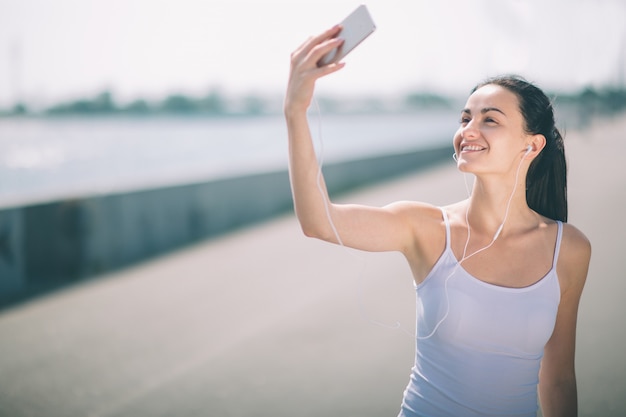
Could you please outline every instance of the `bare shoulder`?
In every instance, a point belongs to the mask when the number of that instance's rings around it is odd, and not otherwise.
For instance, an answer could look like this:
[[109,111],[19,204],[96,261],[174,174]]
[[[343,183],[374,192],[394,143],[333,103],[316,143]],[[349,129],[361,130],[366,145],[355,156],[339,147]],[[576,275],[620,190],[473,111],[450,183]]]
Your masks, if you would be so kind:
[[425,277],[440,256],[445,246],[445,227],[442,212],[442,208],[427,203],[406,201],[400,201],[387,206],[386,209],[401,217],[411,235],[410,244],[404,248],[403,252],[409,263],[415,279],[418,284]]
[[424,247],[429,243],[436,245],[437,239],[441,238],[445,238],[445,233],[442,233],[443,229],[443,223],[442,208],[427,203],[411,201],[400,201],[384,207],[389,211],[401,218],[404,225],[411,232],[412,248],[407,248],[412,251],[416,250],[421,253]]
[[568,223],[563,223],[563,243],[570,246],[570,250],[579,251],[584,252],[579,254],[589,253],[591,256],[591,243],[585,234],[579,230],[573,225]]
[[384,208],[395,214],[404,218],[408,222],[421,230],[430,227],[436,227],[442,223],[442,213],[441,208],[428,203],[412,201],[399,201],[388,205]]
[[586,260],[588,261],[591,255],[591,244],[588,238],[581,231],[571,224],[565,223],[563,226],[563,233],[561,250],[563,254],[569,258],[575,258],[582,261]]
[[564,223],[560,254],[558,261],[558,273],[565,285],[569,288],[578,288],[581,292],[586,279],[591,256],[591,244],[588,238],[581,231],[571,224]]
[[428,214],[431,212],[435,212],[441,214],[441,209],[438,207],[431,204],[417,201],[405,201],[397,201],[385,206],[389,209],[399,212],[409,212],[423,214]]

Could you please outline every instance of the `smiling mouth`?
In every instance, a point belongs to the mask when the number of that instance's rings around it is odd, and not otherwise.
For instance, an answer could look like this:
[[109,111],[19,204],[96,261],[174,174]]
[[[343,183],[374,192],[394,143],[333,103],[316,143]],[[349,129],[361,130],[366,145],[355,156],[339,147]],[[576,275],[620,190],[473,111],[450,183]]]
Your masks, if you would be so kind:
[[480,146],[472,145],[465,145],[461,147],[461,151],[464,152],[472,152],[485,150],[485,148]]

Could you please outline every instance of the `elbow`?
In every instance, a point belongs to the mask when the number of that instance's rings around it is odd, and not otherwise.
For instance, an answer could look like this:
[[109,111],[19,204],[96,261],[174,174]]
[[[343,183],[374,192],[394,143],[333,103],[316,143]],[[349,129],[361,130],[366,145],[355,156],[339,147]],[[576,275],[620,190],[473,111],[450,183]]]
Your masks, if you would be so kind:
[[315,223],[307,222],[300,221],[300,225],[302,233],[307,237],[321,240],[326,241],[331,241],[332,234],[321,226]]
[[319,228],[314,225],[307,224],[302,222],[300,222],[301,231],[306,237],[311,238],[322,239],[322,235],[319,230]]
[[300,223],[300,227],[302,232],[304,235],[305,236],[309,238],[316,238],[317,236],[315,229],[311,227],[304,224]]
[[330,214],[321,208],[319,210],[314,207],[305,208],[298,205],[296,205],[295,210],[296,217],[300,226],[302,233],[307,237],[331,242],[335,242],[335,235],[333,226],[331,225]]

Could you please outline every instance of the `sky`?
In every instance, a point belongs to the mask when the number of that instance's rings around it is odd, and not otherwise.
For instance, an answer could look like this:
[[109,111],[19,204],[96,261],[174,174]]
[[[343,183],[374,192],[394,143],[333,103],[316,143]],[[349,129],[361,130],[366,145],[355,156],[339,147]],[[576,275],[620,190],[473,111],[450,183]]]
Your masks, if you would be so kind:
[[346,68],[318,82],[318,91],[333,94],[400,94],[417,90],[457,94],[466,92],[485,77],[506,72],[520,74],[549,90],[577,90],[589,85],[600,87],[624,82],[626,53],[626,0],[620,0],[273,0],[0,0],[0,107],[6,107],[19,100],[37,106],[94,95],[106,89],[121,103],[139,98],[158,99],[174,93],[201,95],[215,89],[232,94],[283,94],[289,72],[289,54],[309,37],[340,21],[361,3],[367,4],[378,30],[345,59]]

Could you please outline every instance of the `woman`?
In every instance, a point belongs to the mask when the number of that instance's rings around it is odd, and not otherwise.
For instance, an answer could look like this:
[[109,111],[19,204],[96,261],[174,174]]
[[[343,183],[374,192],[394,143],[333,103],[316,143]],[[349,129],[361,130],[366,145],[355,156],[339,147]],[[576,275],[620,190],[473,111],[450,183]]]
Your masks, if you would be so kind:
[[305,235],[367,251],[399,251],[405,255],[414,277],[418,299],[416,357],[399,416],[536,416],[539,400],[544,417],[577,415],[577,394],[574,367],[575,330],[578,305],[587,273],[591,250],[587,238],[567,221],[565,162],[562,139],[554,124],[553,110],[545,94],[532,85],[516,77],[495,78],[477,86],[468,99],[453,141],[459,171],[476,175],[470,198],[441,208],[420,202],[397,202],[381,208],[330,203],[323,181],[318,185],[318,166],[305,113],[312,100],[315,80],[344,68],[343,62],[317,68],[316,61],[343,41],[336,37],[341,27],[334,27],[307,41],[291,55],[291,69],[284,106],[288,130],[291,180],[296,214]]

